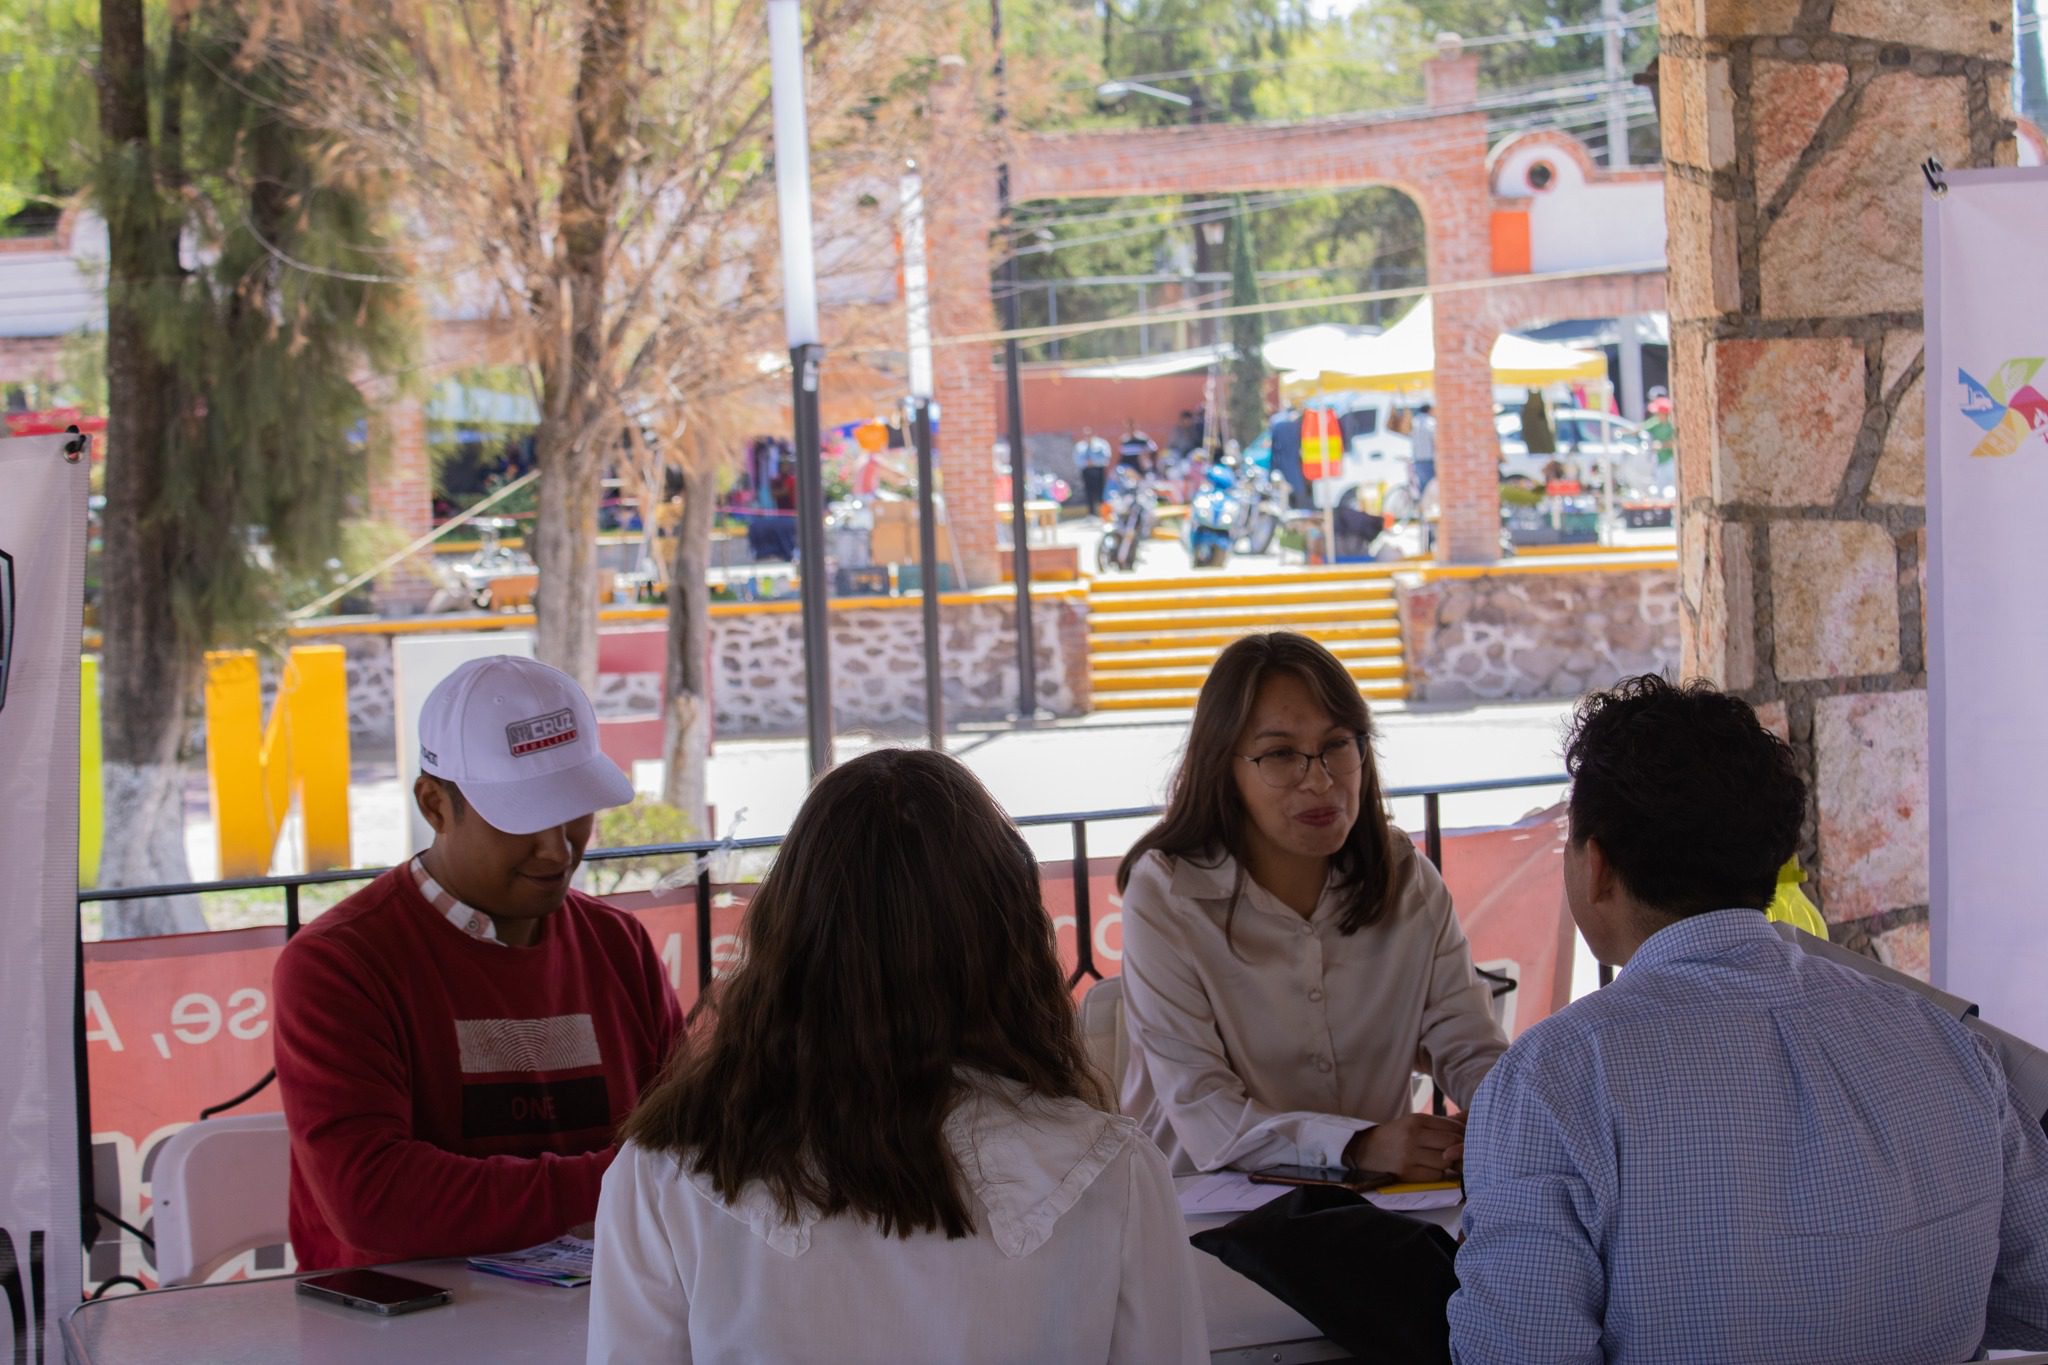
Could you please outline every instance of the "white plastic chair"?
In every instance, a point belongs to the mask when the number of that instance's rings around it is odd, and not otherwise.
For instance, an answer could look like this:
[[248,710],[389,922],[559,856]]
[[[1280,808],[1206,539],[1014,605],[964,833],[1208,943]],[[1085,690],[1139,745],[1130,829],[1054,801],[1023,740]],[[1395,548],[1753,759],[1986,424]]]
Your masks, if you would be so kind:
[[155,1257],[158,1280],[165,1287],[200,1283],[232,1257],[251,1250],[288,1241],[289,1136],[282,1113],[213,1118],[196,1122],[167,1139],[157,1153],[152,1170]]
[[1091,1061],[1108,1086],[1112,1098],[1119,1097],[1130,1058],[1130,1046],[1124,1019],[1122,982],[1120,978],[1110,977],[1096,982],[1083,997],[1080,1007],[1080,1021],[1084,1045]]

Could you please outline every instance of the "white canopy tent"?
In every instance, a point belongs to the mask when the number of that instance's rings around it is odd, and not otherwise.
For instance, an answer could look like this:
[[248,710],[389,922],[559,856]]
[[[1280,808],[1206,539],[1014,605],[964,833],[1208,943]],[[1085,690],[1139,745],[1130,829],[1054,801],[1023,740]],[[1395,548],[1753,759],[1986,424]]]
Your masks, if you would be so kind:
[[[1377,336],[1351,338],[1332,344],[1317,363],[1293,369],[1283,379],[1283,393],[1294,402],[1318,392],[1364,389],[1405,391],[1430,388],[1434,381],[1433,301],[1425,297],[1395,325]],[[1504,333],[1496,339],[1491,355],[1495,385],[1533,386],[1606,380],[1608,363],[1602,354]]]

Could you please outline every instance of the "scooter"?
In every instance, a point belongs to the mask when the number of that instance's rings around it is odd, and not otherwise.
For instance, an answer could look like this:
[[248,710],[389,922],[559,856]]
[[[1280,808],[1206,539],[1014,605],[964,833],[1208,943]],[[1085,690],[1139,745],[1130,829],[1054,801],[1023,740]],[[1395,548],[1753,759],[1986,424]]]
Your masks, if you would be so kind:
[[1184,542],[1194,568],[1220,568],[1227,562],[1230,551],[1239,534],[1238,477],[1228,465],[1218,464],[1209,469],[1191,499]]
[[1129,572],[1134,569],[1142,543],[1149,538],[1157,522],[1157,494],[1150,481],[1142,477],[1127,465],[1119,465],[1113,472],[1105,497],[1109,509],[1096,554],[1098,572],[1105,573],[1112,569]]

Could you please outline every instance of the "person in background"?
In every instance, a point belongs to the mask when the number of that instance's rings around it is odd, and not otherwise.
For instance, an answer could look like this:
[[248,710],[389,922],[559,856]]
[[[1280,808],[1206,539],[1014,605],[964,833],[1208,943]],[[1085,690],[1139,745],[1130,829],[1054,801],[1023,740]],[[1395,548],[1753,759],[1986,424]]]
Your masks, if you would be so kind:
[[1404,1180],[1435,1180],[1459,1169],[1463,1121],[1413,1112],[1413,1072],[1423,1064],[1453,1101],[1465,1106],[1506,1044],[1439,874],[1389,822],[1372,753],[1372,721],[1354,680],[1334,655],[1302,634],[1275,632],[1244,637],[1223,650],[1200,691],[1186,749],[1162,820],[1139,840],[1122,863],[1125,1014],[1134,1061],[1123,1082],[1123,1101],[1182,1173],[1291,1164],[1384,1171]]
[[1206,1331],[1185,1226],[1163,1158],[1114,1107],[1090,1068],[1040,892],[1036,859],[983,787],[956,759],[923,749],[883,749],[842,764],[818,780],[746,912],[744,957],[713,998],[716,1016],[630,1118],[599,1209],[588,1343],[592,1365],[643,1361],[750,1362],[1207,1362]]
[[1107,441],[1093,432],[1092,428],[1084,426],[1073,448],[1073,457],[1083,485],[1084,496],[1090,517],[1099,517],[1102,508],[1106,486],[1107,470],[1111,460],[1111,451]]
[[1764,917],[1808,807],[1798,760],[1741,699],[1645,675],[1581,702],[1565,755],[1572,782],[1564,875],[1567,904],[1588,944],[1620,977],[1523,1034],[1479,1091],[1468,1121],[1465,1234],[1448,1314],[1454,1358],[1465,1365],[1493,1362],[1933,1362],[1980,1358],[1984,1347],[2048,1348],[2048,1133],[2016,1100],[1990,1046],[1928,999],[1794,947]]
[[1141,479],[1156,477],[1159,473],[1159,448],[1156,442],[1137,427],[1135,420],[1127,418],[1125,432],[1119,444],[1116,458],[1111,465],[1112,469],[1120,465],[1129,464]]
[[1436,422],[1433,413],[1433,404],[1425,402],[1415,410],[1409,433],[1411,453],[1411,484],[1419,505],[1436,478],[1436,454],[1435,450]]
[[302,1270],[506,1251],[544,1242],[594,1217],[601,1178],[614,1153],[613,1131],[657,1073],[682,1030],[677,1000],[646,932],[634,918],[569,888],[600,809],[629,802],[632,783],[600,750],[591,703],[568,675],[527,658],[499,656],[465,662],[430,692],[419,719],[420,770],[413,794],[435,837],[432,846],[317,918],[287,944],[275,968],[275,1068],[290,1136],[289,1233]]

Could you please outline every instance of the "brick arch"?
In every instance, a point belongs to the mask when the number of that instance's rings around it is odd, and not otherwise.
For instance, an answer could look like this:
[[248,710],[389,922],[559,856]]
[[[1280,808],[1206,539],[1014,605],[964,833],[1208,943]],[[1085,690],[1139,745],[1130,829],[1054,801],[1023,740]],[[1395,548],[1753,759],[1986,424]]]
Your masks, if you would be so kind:
[[[1283,124],[1207,125],[1139,130],[1014,135],[1008,148],[1013,200],[1311,189],[1397,188],[1416,202],[1424,219],[1429,278],[1436,286],[1480,279],[1491,272],[1486,114],[1476,107],[1478,62],[1448,37],[1425,67],[1430,114],[1418,117],[1351,116]],[[1444,512],[1439,546],[1448,560],[1489,561],[1498,555],[1497,460],[1492,416],[1490,353],[1498,328],[1489,317],[1484,290],[1440,294],[1435,310],[1439,476]],[[982,583],[994,577],[995,524],[976,514],[995,500],[994,479],[978,452],[991,449],[997,434],[996,416],[979,347],[941,347],[934,369],[949,450],[966,452],[947,467],[955,533],[971,577]],[[994,196],[975,192],[971,173],[934,205],[929,220],[935,313],[941,336],[987,330],[988,235],[995,225]]]

